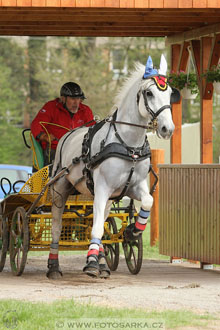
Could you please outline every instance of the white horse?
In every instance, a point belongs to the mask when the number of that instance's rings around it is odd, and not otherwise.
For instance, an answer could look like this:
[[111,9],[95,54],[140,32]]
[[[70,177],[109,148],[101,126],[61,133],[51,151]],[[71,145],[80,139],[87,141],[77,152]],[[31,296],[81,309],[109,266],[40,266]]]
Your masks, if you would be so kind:
[[138,218],[135,224],[129,225],[125,231],[126,237],[131,240],[142,234],[146,226],[153,200],[149,192],[146,178],[150,167],[150,158],[149,147],[146,137],[146,126],[153,122],[158,136],[167,139],[171,137],[174,130],[171,112],[171,103],[179,98],[178,91],[173,89],[168,85],[165,77],[167,68],[166,60],[162,54],[159,70],[154,69],[150,56],[145,67],[137,63],[136,69],[127,80],[116,98],[116,112],[101,123],[96,124],[90,131],[92,135],[88,134],[84,137],[90,128],[84,127],[67,134],[61,138],[58,145],[53,170],[53,175],[67,166],[69,173],[55,182],[53,189],[53,198],[52,213],[53,217],[52,228],[52,240],[48,264],[47,276],[54,279],[60,277],[62,273],[59,267],[58,256],[58,245],[62,227],[62,215],[66,201],[72,188],[83,194],[90,196],[94,189],[94,194],[92,238],[87,256],[87,261],[84,271],[88,275],[96,277],[108,277],[110,272],[105,262],[101,241],[104,230],[104,223],[108,216],[111,206],[111,200],[123,194],[133,199],[141,201],[141,207]]

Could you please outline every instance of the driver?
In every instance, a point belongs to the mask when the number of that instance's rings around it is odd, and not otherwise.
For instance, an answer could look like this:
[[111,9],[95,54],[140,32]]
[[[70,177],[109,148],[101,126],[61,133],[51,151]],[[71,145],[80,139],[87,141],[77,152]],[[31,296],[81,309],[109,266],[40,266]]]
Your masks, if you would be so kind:
[[44,166],[50,164],[53,160],[55,156],[55,152],[59,139],[70,130],[83,125],[89,126],[94,125],[95,121],[94,120],[92,111],[89,106],[82,103],[85,98],[86,98],[80,86],[74,82],[66,82],[61,88],[60,93],[60,97],[48,102],[41,108],[31,124],[31,131],[35,139],[40,142],[43,150],[44,160]]

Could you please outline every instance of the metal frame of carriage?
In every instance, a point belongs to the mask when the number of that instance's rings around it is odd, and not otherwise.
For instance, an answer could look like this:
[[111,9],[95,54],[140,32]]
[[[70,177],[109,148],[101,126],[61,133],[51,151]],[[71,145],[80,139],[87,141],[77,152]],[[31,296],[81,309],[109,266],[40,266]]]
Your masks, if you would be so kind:
[[[51,210],[52,202],[52,184],[62,176],[66,174],[65,169],[58,173],[54,178],[50,179],[49,174],[50,166],[46,166],[34,173],[24,185],[19,192],[8,196],[0,203],[0,272],[4,267],[7,254],[9,251],[11,268],[13,274],[18,276],[22,274],[24,270],[27,258],[28,251],[50,251],[52,218]],[[121,202],[113,205],[107,220],[104,225],[104,235],[102,241],[104,247],[107,264],[112,271],[117,269],[119,262],[119,243],[122,243],[126,261],[129,271],[133,274],[137,274],[141,269],[143,253],[142,234],[134,241],[126,241],[124,235],[124,231],[128,224],[134,222],[137,215],[134,206],[132,199],[127,207],[121,206]],[[62,231],[59,243],[59,250],[87,250],[90,244],[93,215],[93,199],[89,199],[82,195],[70,195],[66,203],[62,219]],[[32,149],[35,156],[36,154],[35,148],[32,142]]]

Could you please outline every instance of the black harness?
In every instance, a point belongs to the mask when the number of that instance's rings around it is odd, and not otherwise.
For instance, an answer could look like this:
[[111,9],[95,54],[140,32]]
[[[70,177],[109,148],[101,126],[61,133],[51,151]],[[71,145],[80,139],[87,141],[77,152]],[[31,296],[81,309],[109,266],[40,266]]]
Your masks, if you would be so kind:
[[[132,161],[132,166],[126,183],[121,193],[117,198],[112,198],[119,200],[124,196],[126,192],[132,177],[135,167],[137,161],[140,161],[151,157],[151,153],[149,143],[146,135],[144,143],[141,147],[132,147],[127,145],[120,136],[115,125],[117,115],[117,111],[115,111],[110,122],[109,129],[107,133],[106,138],[102,140],[100,144],[100,151],[93,156],[91,156],[91,144],[94,137],[97,132],[106,124],[106,119],[100,122],[89,128],[87,134],[85,134],[82,146],[82,159],[85,164],[85,169],[84,167],[83,173],[86,177],[86,183],[89,190],[94,196],[94,184],[92,174],[92,170],[97,166],[107,159],[111,157],[116,157],[131,161]],[[105,145],[108,135],[112,126],[114,128],[115,134],[120,143],[115,142]]]

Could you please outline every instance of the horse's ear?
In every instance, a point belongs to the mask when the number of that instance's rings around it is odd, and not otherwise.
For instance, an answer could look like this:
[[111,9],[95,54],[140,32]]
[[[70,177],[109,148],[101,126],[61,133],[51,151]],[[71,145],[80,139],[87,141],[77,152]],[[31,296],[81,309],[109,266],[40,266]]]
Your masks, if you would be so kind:
[[167,68],[167,62],[163,54],[161,56],[160,63],[160,67],[158,71],[159,74],[165,76],[166,76]]
[[153,68],[153,62],[151,56],[149,56],[147,60],[145,68],[145,72],[143,76],[143,79],[146,79],[150,77],[150,76],[157,75],[158,73],[158,71],[157,70]]
[[178,103],[180,100],[180,93],[178,89],[174,88],[172,88],[171,101],[170,100],[171,104],[174,103]]

